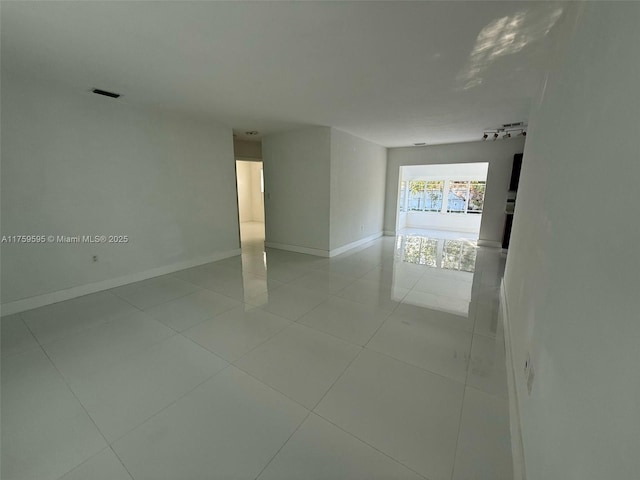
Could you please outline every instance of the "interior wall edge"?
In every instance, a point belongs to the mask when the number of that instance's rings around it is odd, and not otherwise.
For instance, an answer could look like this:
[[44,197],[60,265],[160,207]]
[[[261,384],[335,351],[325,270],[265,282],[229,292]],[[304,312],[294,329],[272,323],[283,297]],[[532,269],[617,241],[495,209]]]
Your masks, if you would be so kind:
[[514,358],[512,350],[513,341],[511,335],[510,321],[507,300],[506,288],[504,280],[500,283],[500,293],[499,323],[504,329],[505,347],[506,353],[507,383],[509,407],[509,419],[511,438],[511,445],[514,480],[526,480],[526,472],[523,439],[522,434],[522,422],[519,409],[518,395],[516,383],[516,367],[514,363]]

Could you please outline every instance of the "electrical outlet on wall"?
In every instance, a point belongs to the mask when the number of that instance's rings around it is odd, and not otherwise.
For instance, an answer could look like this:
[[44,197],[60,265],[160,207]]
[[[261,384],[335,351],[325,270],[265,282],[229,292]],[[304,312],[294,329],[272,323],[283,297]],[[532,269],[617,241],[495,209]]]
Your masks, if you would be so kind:
[[92,257],[92,261],[95,263],[96,262],[98,262],[98,257],[97,255],[93,255]]

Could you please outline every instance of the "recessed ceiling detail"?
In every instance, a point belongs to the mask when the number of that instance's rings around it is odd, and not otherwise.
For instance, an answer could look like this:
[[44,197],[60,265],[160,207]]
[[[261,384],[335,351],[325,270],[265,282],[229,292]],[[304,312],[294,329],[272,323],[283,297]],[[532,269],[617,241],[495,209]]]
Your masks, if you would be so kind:
[[117,98],[121,97],[121,94],[116,93],[99,89],[95,89],[95,87],[92,91],[92,92],[99,95],[106,96],[112,98]]

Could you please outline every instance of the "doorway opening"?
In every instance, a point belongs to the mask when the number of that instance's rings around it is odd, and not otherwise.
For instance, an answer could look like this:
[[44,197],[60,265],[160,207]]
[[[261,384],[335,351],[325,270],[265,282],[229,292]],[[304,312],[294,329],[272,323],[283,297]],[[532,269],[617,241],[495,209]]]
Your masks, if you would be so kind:
[[400,167],[400,180],[397,210],[397,222],[396,229],[399,233],[410,234],[436,234],[440,238],[461,238],[477,240],[479,235],[485,195],[488,163],[459,163],[451,164],[417,165]]
[[264,190],[263,162],[259,161],[250,161],[236,160],[236,173],[241,246],[244,252],[262,252],[264,247],[265,233]]

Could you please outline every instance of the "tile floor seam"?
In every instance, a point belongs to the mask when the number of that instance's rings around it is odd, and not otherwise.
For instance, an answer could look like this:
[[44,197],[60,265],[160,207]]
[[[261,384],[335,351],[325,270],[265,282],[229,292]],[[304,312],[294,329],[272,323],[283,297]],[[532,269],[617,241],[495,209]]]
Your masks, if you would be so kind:
[[[43,348],[39,341],[35,336],[29,326],[19,313],[10,315],[16,315],[20,320],[33,339],[37,343],[34,346],[28,347],[24,350],[17,352],[8,354],[2,357],[1,356],[0,364],[7,359],[20,354],[35,350],[38,348],[44,349]],[[4,317],[8,317],[8,315]]]
[[[315,293],[325,293],[330,296],[335,296],[342,291],[347,288],[353,283],[358,280],[357,279],[353,279],[337,274],[333,274],[345,278],[345,280],[349,280],[349,283],[341,288],[335,292],[331,292],[325,291],[321,289],[314,289],[302,286],[297,286],[297,288],[302,288],[311,291]],[[291,281],[298,280],[303,277],[299,277]]]
[[464,403],[466,395],[467,384],[469,375],[469,369],[471,364],[470,359],[471,352],[473,347],[473,336],[472,334],[471,344],[469,352],[469,360],[465,374],[465,380],[463,393],[461,405],[459,421],[458,426],[458,431],[456,437],[456,443],[454,453],[451,475],[451,480],[453,480],[454,475],[455,471],[456,460],[458,456],[458,449],[460,442],[460,438],[462,431],[462,424],[464,408]]
[[250,377],[278,393],[279,394],[285,396],[289,400],[295,403],[306,410],[311,411],[308,407],[304,405],[297,400],[294,399],[285,393],[281,391],[257,377],[248,371],[233,363],[231,365],[246,374],[250,376]]
[[381,328],[389,321],[391,320],[391,318],[392,312],[388,314],[384,320],[378,327],[368,340],[364,346],[363,344],[363,348],[367,348],[367,347],[371,341],[376,335]]
[[125,287],[134,283],[139,283],[137,282],[133,282],[120,286],[111,288],[103,291],[107,291],[108,292],[137,309],[141,311],[145,311],[145,309],[150,309],[164,304],[196,293],[200,290],[207,289],[186,280],[184,280],[178,277],[173,277],[173,273],[168,274],[164,274],[156,277],[152,277],[148,279],[142,280],[139,282],[143,282],[151,280],[162,277],[166,275],[171,276],[176,279],[189,284],[197,288],[198,290],[191,292],[179,295],[173,298],[166,300],[164,300],[156,304],[150,305],[144,308],[139,307],[130,301],[114,291],[115,289]]
[[96,453],[87,458],[80,463],[64,473],[54,480],[60,480],[70,473],[86,464],[107,450],[111,450],[114,454],[122,466],[127,472],[131,478],[133,480],[133,477],[126,467],[117,455],[109,445],[108,445]]
[[[277,335],[290,326],[295,322],[273,313],[262,310],[264,312],[268,314],[273,315],[289,323],[288,324],[279,329],[271,335],[234,360],[230,361],[224,358],[219,354],[205,346],[201,345],[191,338],[184,335],[183,332],[177,332],[184,337],[190,340],[200,347],[214,354],[222,359],[226,362],[238,368],[235,363],[262,345],[270,340]],[[205,321],[188,329],[184,330],[184,332],[203,324],[207,321]],[[208,321],[213,319],[217,317],[213,317],[212,319],[206,320]],[[252,307],[255,309],[260,307]]]
[[[148,350],[179,335],[179,332],[174,331],[167,326],[173,333],[167,337],[158,340],[150,344],[141,347],[120,357],[115,361],[106,365],[102,365],[94,370],[80,374],[80,378],[83,378],[91,376],[106,368],[111,368],[132,358],[143,353]],[[60,373],[66,381],[71,382],[61,371]],[[50,359],[53,364],[55,365],[54,359]],[[70,382],[69,387],[73,390]],[[43,350],[46,352],[43,346]]]
[[[231,364],[217,355],[213,354],[227,364],[227,365],[207,378],[166,406],[143,421],[139,424],[124,433],[110,442],[108,440],[93,418],[84,404],[80,399],[67,379],[58,368],[43,348],[44,353],[62,378],[69,389],[93,423],[107,443],[107,445],[110,445],[145,423],[158,413],[167,408],[187,394],[225,369]],[[111,368],[120,363],[125,359],[138,355],[152,348],[181,334],[177,332],[176,333],[153,344],[142,348],[120,359],[116,362],[110,364],[110,369]],[[202,348],[209,353],[214,354],[201,346],[196,344],[197,347]],[[89,373],[82,376],[90,375]]]
[[90,456],[84,460],[80,463],[76,465],[56,478],[55,480],[59,480],[83,465],[84,465],[106,450],[106,449],[110,447],[108,445],[96,453]]
[[[292,319],[284,317],[283,316],[269,310],[267,310],[269,304],[266,304],[258,306],[250,305],[256,308],[258,308],[268,313],[279,316],[286,319],[291,322],[296,323],[303,317],[309,313],[323,303],[326,300],[322,300],[319,304],[315,306],[301,314],[295,319]],[[311,293],[311,290],[307,290],[310,291]]]
[[276,452],[268,461],[265,465],[260,471],[254,478],[254,480],[257,480],[268,467],[277,456],[287,444],[304,423],[307,419],[313,412],[310,409],[302,420],[296,427],[294,430],[284,442]]
[[330,419],[324,416],[321,413],[314,411],[311,412],[329,423],[339,429],[343,432],[349,435],[373,449],[378,452],[414,473],[424,480],[430,480],[429,478],[394,457],[378,448],[360,437],[334,422]]
[[302,318],[294,322],[301,326],[308,328],[316,332],[330,336],[334,338],[343,342],[349,343],[350,345],[355,346],[359,348],[364,348],[366,345],[359,344],[352,341],[336,335],[317,328],[313,326],[298,322],[302,319]]
[[108,447],[114,455],[118,460],[131,479],[131,480],[135,480],[134,476],[133,475],[127,467],[121,458],[115,450],[112,445],[108,445]]
[[331,390],[336,384],[344,375],[349,368],[354,362],[361,354],[364,349],[363,347],[360,347],[360,350],[347,365],[325,392],[320,399],[316,402],[311,411],[314,411]]
[[464,403],[466,395],[466,383],[463,390],[461,406],[460,407],[460,411],[458,423],[458,430],[456,436],[456,441],[454,453],[451,470],[451,474],[450,478],[453,480],[453,477],[455,473],[455,467],[457,456],[458,448],[460,441],[460,437],[462,430],[462,424],[464,408]]
[[[62,336],[48,340],[44,342],[40,341],[26,321],[23,321],[35,339],[41,347],[65,339],[83,332],[87,332],[97,327],[100,327],[108,324],[113,321],[120,320],[124,316],[129,314],[132,312],[126,312],[105,320],[95,324],[90,325],[68,333]],[[135,307],[134,308],[142,313],[146,313]]]
[[402,363],[407,366],[415,368],[427,373],[431,374],[436,375],[442,378],[453,381],[460,385],[465,386],[465,383],[461,382],[461,381],[443,374],[425,368],[408,362],[404,360],[395,357],[384,352],[379,351],[371,347],[362,347],[365,349],[376,354],[382,355],[388,358],[398,362]]
[[249,306],[253,308],[257,308],[240,301],[236,299],[240,304],[232,307],[228,309],[223,310],[217,313],[212,316],[198,322],[182,330],[177,330],[169,325],[168,325],[161,321],[156,319],[150,313],[146,312],[152,318],[163,325],[171,329],[178,334],[181,334],[186,331],[197,326],[214,319],[220,316],[244,305]]
[[[89,332],[99,327],[103,327],[109,324],[119,320],[123,320],[127,316],[135,312],[125,312],[96,324],[93,324],[79,330],[71,332],[63,336],[46,341],[40,344],[43,347],[72,337],[79,334]],[[146,312],[141,310],[136,307],[137,313],[141,313],[149,317],[149,319],[159,324],[172,330],[169,326],[164,324]]]
[[[305,314],[297,320],[292,322],[299,325],[310,329],[316,332],[330,336],[336,339],[350,344],[359,348],[364,348],[365,345],[358,344],[344,338],[317,328],[313,326],[305,324],[300,322],[304,317],[312,312],[326,302],[323,302],[316,307]],[[345,300],[344,298],[340,300]]]
[[231,363],[224,361],[228,364],[222,368],[211,375],[181,395],[173,401],[157,411],[140,423],[119,436],[110,442],[106,443],[111,447],[115,443],[122,439],[144,425],[162,412],[167,409],[198,388],[205,383],[212,379],[219,374],[226,370],[233,365],[229,364]]
[[[98,426],[94,419],[89,412],[86,407],[80,400],[65,377],[55,364],[48,354],[44,348],[42,348],[43,351],[48,360],[61,378],[66,386],[94,426],[96,430],[103,439],[106,447],[109,443],[106,437],[102,431]],[[105,449],[103,448],[96,453],[96,454]],[[79,464],[74,467],[75,468],[81,464]],[[64,474],[66,475],[69,471]]]

